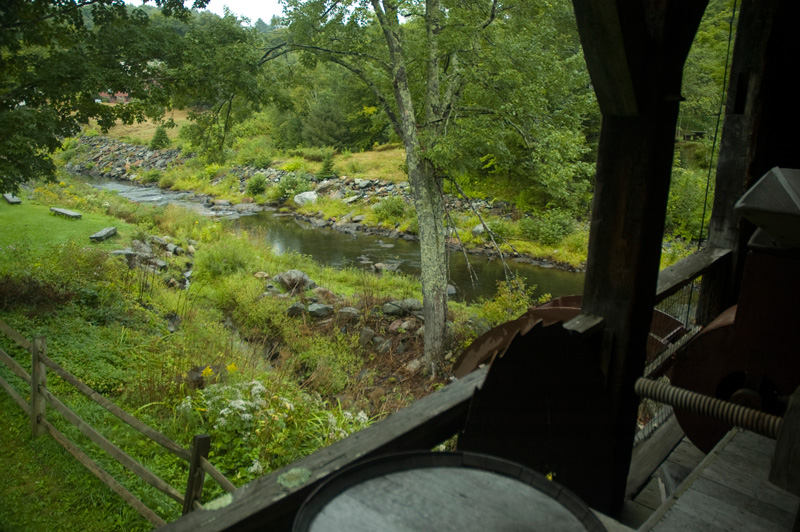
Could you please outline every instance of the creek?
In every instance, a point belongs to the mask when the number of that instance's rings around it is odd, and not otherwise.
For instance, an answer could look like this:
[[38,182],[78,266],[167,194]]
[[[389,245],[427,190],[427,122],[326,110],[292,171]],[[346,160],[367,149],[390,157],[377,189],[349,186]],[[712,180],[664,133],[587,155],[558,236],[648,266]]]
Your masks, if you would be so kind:
[[[203,215],[213,215],[227,218],[224,223],[262,237],[277,253],[295,252],[312,257],[316,262],[333,267],[349,266],[371,268],[373,264],[382,263],[402,273],[418,277],[420,273],[419,242],[369,235],[354,235],[327,228],[317,228],[290,215],[279,214],[269,211],[258,212],[247,216],[242,216],[233,211],[212,210],[205,203],[205,198],[189,192],[175,192],[148,186],[142,187],[104,179],[87,179],[88,183],[98,188],[112,190],[132,201],[162,205],[172,203],[194,210]],[[462,251],[450,251],[450,283],[457,288],[456,300],[473,301],[481,297],[491,298],[496,293],[497,281],[505,279],[505,269],[500,259],[489,260],[484,254],[468,255],[470,265],[478,279],[473,285]],[[584,274],[563,271],[553,267],[532,264],[508,258],[506,263],[511,272],[525,280],[526,286],[537,285],[535,295],[548,293],[555,297],[582,293]]]

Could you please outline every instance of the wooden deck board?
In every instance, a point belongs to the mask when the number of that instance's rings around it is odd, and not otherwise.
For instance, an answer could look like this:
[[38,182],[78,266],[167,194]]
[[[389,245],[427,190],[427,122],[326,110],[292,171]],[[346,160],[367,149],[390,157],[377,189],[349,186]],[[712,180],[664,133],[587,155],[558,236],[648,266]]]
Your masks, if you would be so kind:
[[770,463],[775,444],[773,440],[746,431],[732,430],[681,485],[671,499],[643,524],[639,531],[667,532],[688,530],[774,532],[791,530],[798,510],[798,497],[776,487],[768,482]]

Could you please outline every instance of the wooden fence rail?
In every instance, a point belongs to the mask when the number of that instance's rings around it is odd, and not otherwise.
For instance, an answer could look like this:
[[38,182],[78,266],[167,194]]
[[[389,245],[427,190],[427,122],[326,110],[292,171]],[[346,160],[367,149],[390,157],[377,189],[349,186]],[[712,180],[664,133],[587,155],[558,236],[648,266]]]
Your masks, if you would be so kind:
[[[30,418],[33,436],[37,436],[46,432],[90,471],[133,507],[154,526],[163,526],[165,522],[87,455],[46,419],[46,405],[51,407],[112,458],[146,482],[180,504],[185,514],[193,510],[202,510],[199,500],[205,474],[210,475],[226,492],[232,492],[237,488],[215,467],[207,460],[210,443],[208,436],[196,436],[191,452],[126,412],[88,386],[46,355],[46,338],[37,337],[31,342],[0,319],[0,331],[10,338],[18,345],[31,352],[31,375],[7,353],[0,348],[0,362],[30,387],[30,403],[26,401],[12,385],[0,376],[0,385]],[[46,376],[48,368],[87,397],[148,438],[166,449],[179,458],[189,462],[190,468],[185,496],[111,442],[67,406],[46,388]]]

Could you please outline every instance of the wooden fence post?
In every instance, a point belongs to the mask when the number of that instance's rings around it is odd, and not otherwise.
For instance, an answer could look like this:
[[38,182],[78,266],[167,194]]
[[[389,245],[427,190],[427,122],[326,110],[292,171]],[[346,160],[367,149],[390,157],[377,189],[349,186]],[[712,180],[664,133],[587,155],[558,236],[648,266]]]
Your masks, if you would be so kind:
[[31,385],[30,404],[30,417],[33,436],[36,437],[44,433],[45,429],[41,421],[45,420],[46,401],[44,395],[39,392],[39,386],[46,389],[46,367],[40,358],[40,355],[46,355],[46,338],[42,336],[38,336],[33,339],[31,351],[32,355]]
[[210,435],[195,435],[193,441],[187,486],[184,498],[183,515],[190,513],[194,509],[193,507],[195,500],[199,499],[202,492],[205,477],[205,473],[201,466],[201,458],[207,458],[210,450]]

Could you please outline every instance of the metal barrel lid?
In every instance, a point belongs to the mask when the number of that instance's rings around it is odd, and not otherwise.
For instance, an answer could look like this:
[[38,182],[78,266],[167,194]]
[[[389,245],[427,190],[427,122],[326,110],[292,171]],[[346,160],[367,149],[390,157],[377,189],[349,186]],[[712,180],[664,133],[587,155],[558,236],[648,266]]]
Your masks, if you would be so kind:
[[606,530],[586,504],[570,491],[529,468],[495,457],[474,453],[413,452],[387,455],[354,465],[334,475],[316,489],[303,504],[296,517],[293,528],[294,532],[320,532],[341,531],[354,532],[435,530],[440,531],[524,531],[543,530],[561,532],[584,531],[601,532]]

